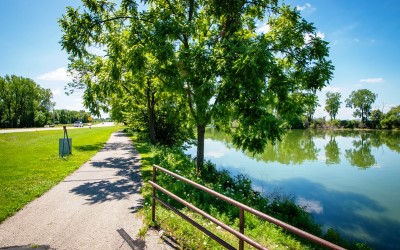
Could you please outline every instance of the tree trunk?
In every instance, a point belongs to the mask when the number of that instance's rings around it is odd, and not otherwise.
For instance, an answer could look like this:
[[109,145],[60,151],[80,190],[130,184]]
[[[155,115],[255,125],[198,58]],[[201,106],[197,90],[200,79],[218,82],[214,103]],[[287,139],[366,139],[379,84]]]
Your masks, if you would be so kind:
[[155,123],[155,109],[154,111],[155,105],[155,100],[154,93],[152,93],[151,88],[151,80],[148,79],[147,82],[147,99],[148,119],[148,125],[150,141],[152,144],[156,143]]
[[365,127],[364,126],[364,111],[361,107],[361,128]]
[[197,156],[196,167],[198,171],[201,171],[203,167],[204,161],[204,147],[205,129],[205,125],[202,125],[198,124],[197,127]]

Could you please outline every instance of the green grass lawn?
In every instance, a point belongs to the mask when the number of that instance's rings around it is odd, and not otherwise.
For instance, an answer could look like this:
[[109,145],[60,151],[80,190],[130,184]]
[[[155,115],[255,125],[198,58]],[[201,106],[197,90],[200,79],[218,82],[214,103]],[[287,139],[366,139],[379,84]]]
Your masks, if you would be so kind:
[[69,138],[72,138],[72,155],[63,159],[58,156],[58,142],[59,138],[63,138],[63,130],[54,131],[24,132],[4,134],[0,134],[0,222],[11,216],[29,202],[38,197],[58,183],[92,157],[104,144],[109,138],[111,133],[122,128],[117,126],[111,127],[103,127],[88,129],[88,128],[69,130],[68,132]]

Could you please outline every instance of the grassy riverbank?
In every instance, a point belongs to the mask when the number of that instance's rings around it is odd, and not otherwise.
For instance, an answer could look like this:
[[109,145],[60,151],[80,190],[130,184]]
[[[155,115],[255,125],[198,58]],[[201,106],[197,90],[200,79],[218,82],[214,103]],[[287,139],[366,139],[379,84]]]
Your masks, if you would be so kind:
[[[151,189],[147,182],[151,178],[152,164],[158,164],[163,167],[195,181],[227,196],[302,229],[309,232],[350,249],[369,249],[365,244],[350,242],[342,238],[335,230],[331,229],[324,233],[319,225],[314,222],[311,215],[295,204],[293,197],[262,197],[260,193],[251,190],[251,182],[243,176],[231,177],[227,171],[219,172],[212,163],[207,163],[201,173],[196,172],[193,162],[179,148],[171,149],[151,146],[145,142],[135,139],[135,146],[142,156],[142,174],[145,184],[143,188],[143,194],[145,199],[143,212],[147,225],[151,225]],[[238,213],[237,209],[204,193],[160,173],[156,180],[169,190],[234,228],[238,229]],[[319,247],[282,230],[276,226],[258,219],[245,213],[246,225],[245,234],[271,249],[315,249]],[[212,240],[197,229],[170,211],[158,205],[156,214],[157,225],[171,235],[177,238],[182,247],[186,247],[194,249],[211,249],[222,248]],[[177,203],[164,197],[169,203],[181,209],[193,219],[228,242],[237,248],[238,240],[212,223],[191,212]]]
[[69,138],[72,138],[72,155],[63,159],[58,156],[58,142],[59,138],[63,138],[63,134],[62,130],[57,130],[34,132],[27,132],[0,134],[0,222],[12,215],[28,203],[41,195],[78,168],[95,154],[99,150],[109,138],[111,133],[122,128],[115,126],[111,127],[87,128],[68,130]]

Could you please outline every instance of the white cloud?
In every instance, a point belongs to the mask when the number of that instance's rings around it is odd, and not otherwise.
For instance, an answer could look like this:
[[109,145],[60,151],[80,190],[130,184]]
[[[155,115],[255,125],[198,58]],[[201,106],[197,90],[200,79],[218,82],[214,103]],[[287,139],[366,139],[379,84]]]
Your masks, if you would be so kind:
[[83,105],[83,99],[82,95],[84,95],[80,92],[74,92],[73,94],[66,96],[68,95],[63,94],[63,92],[62,88],[59,88],[60,92],[61,93],[54,98],[53,99],[56,103],[55,109],[62,109],[75,110],[77,111],[82,110],[86,110]]
[[68,72],[67,73],[67,69],[63,67],[57,69],[43,74],[37,77],[39,80],[50,81],[71,81],[72,79]]
[[226,153],[226,150],[217,150],[215,151],[211,151],[205,152],[205,157],[215,158],[219,158],[223,157]]
[[298,11],[311,13],[315,11],[317,9],[314,7],[309,3],[305,3],[303,6],[297,5],[296,9],[298,10]]
[[301,197],[297,200],[297,204],[305,210],[305,211],[314,213],[319,214],[323,213],[323,207],[321,203],[319,201],[315,200],[308,200],[302,197]]
[[262,33],[264,34],[269,32],[270,28],[270,26],[266,23],[260,27],[255,31],[258,33]]
[[362,83],[380,83],[384,82],[384,79],[381,77],[377,78],[372,78],[360,79],[359,82]]

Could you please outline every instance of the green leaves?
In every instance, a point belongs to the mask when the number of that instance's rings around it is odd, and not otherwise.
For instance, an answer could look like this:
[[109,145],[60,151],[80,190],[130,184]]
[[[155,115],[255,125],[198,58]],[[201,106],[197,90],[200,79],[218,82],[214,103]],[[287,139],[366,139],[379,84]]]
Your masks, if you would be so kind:
[[354,91],[350,94],[349,98],[346,99],[346,107],[355,108],[355,110],[353,114],[355,117],[360,117],[362,121],[363,122],[367,122],[372,108],[372,104],[375,102],[377,95],[366,89],[359,89],[361,90]]
[[[259,0],[247,2],[233,0],[227,1],[183,1],[179,0],[163,1],[159,0],[145,1],[148,8],[139,13],[133,0],[123,0],[118,10],[114,4],[104,1],[84,0],[83,11],[70,8],[59,22],[63,33],[61,44],[72,57],[71,68],[79,72],[85,85],[85,103],[95,109],[103,104],[111,104],[122,112],[131,113],[128,118],[138,117],[151,125],[151,114],[158,114],[165,121],[174,116],[174,107],[186,106],[185,114],[175,120],[184,121],[201,128],[211,123],[233,134],[235,143],[243,149],[260,152],[268,141],[273,142],[283,133],[282,125],[287,119],[313,108],[312,96],[332,79],[333,65],[328,59],[328,45],[319,37],[313,24],[305,21],[295,9],[285,5],[279,6],[277,0]],[[100,58],[89,54],[87,47],[95,44],[104,46],[107,55]],[[259,20],[267,20],[270,30],[264,34],[257,34],[255,23]],[[84,66],[73,63],[76,58],[82,59]],[[201,134],[198,144],[203,146]],[[197,164],[202,164],[202,153]],[[231,129],[233,123],[238,125]]]
[[9,127],[15,128],[20,127],[32,127],[36,126],[41,127],[46,124],[52,123],[51,118],[50,109],[55,105],[52,101],[52,93],[50,89],[43,89],[31,79],[13,75],[9,76],[7,75],[4,77],[0,77],[0,128]]
[[337,114],[340,107],[341,101],[340,103],[341,94],[339,93],[335,93],[327,92],[326,95],[326,101],[325,110],[327,111],[331,118],[331,120],[334,120]]

